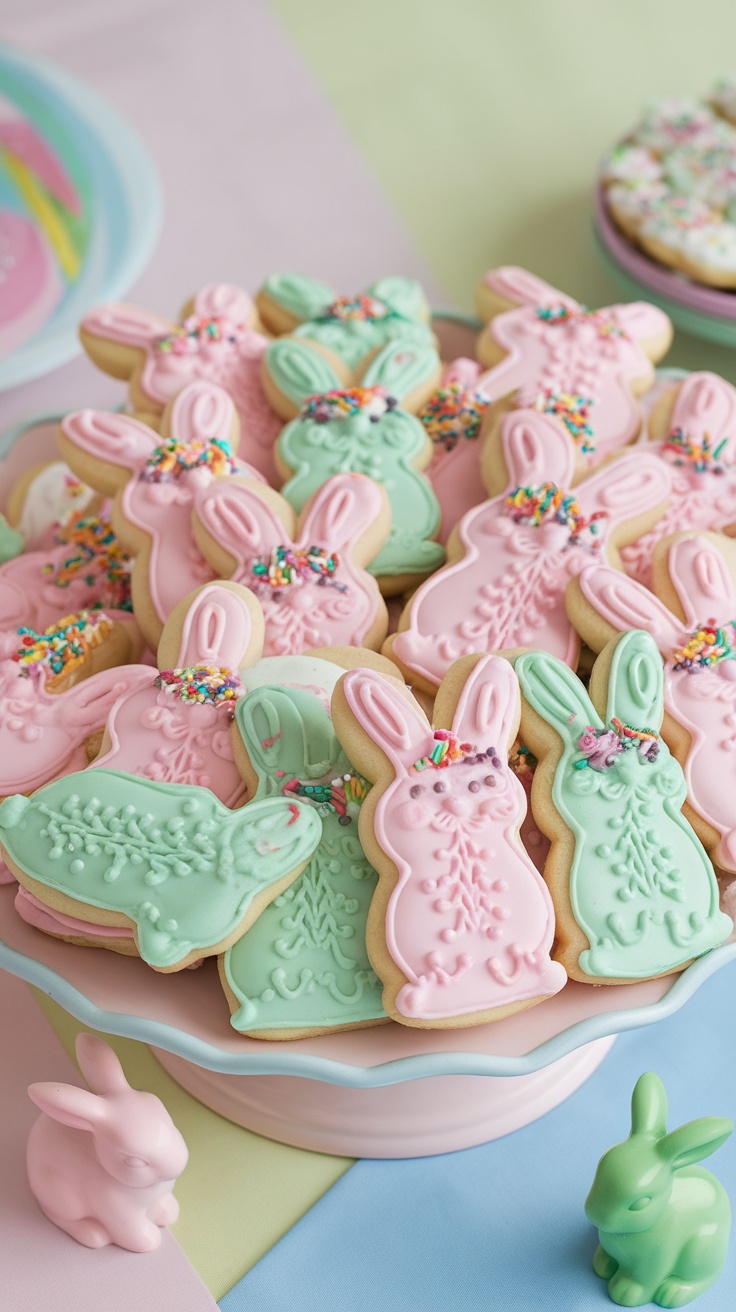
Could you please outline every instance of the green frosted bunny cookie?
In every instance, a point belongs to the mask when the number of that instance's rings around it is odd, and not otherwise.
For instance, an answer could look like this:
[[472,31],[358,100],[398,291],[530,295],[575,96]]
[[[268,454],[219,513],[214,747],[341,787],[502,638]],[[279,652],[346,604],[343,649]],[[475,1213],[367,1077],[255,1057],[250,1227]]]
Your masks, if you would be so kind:
[[336,298],[334,292],[322,282],[297,274],[276,274],[267,279],[256,300],[264,324],[273,332],[286,335],[268,346],[263,363],[264,388],[273,408],[286,419],[293,417],[309,395],[335,388],[348,388],[361,383],[366,386],[369,372],[381,369],[380,358],[400,346],[411,373],[411,383],[406,389],[404,402],[407,409],[416,409],[424,402],[439,379],[440,364],[427,303],[419,283],[404,277],[386,277],[355,296]]
[[392,512],[392,527],[388,540],[368,566],[385,595],[393,595],[420,581],[444,563],[444,549],[434,538],[440,526],[440,506],[432,487],[422,472],[432,457],[432,445],[421,422],[399,405],[396,398],[404,395],[411,373],[403,348],[391,346],[392,355],[375,359],[369,370],[366,385],[346,390],[334,376],[315,378],[299,415],[281,431],[276,450],[277,466],[286,480],[281,493],[299,514],[308,500],[332,475],[349,472],[366,474],[386,488]]
[[233,1028],[261,1038],[286,1039],[371,1025],[387,1019],[382,1006],[382,984],[371,968],[366,949],[365,924],[378,876],[364,854],[358,834],[357,815],[368,785],[355,773],[336,738],[328,712],[318,697],[304,689],[264,686],[238,700],[236,722],[241,741],[234,749],[241,769],[258,799],[294,798],[311,805],[322,820],[322,838],[299,879],[275,899],[244,936],[220,960],[221,979],[231,1007]]
[[707,854],[681,810],[686,796],[685,777],[660,735],[663,712],[663,664],[651,635],[634,629],[609,642],[594,665],[589,694],[565,663],[542,652],[528,652],[516,657],[515,666],[523,694],[521,737],[539,760],[532,796],[536,823],[553,841],[544,872],[555,904],[557,935],[555,955],[574,979],[618,984],[683,969],[691,960],[723,942],[733,929],[730,918],[719,911],[717,880]]
[[[67,775],[38,790],[31,798],[16,793],[0,803],[0,843],[8,865],[26,890],[58,921],[57,935],[74,937],[73,928],[86,924],[92,942],[97,928],[101,941],[118,929],[121,940],[132,929],[140,956],[158,971],[174,971],[228,948],[273,897],[298,876],[320,840],[320,815],[295,797],[262,799],[232,811],[204,787],[150,781],[116,771],[98,769]],[[68,917],[75,918],[64,934],[63,927]]]

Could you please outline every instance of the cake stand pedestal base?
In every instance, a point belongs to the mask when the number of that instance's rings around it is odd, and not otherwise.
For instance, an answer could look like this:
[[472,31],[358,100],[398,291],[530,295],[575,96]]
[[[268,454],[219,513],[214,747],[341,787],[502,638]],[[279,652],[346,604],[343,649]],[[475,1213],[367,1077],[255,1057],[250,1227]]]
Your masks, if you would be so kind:
[[593,1073],[612,1046],[614,1038],[604,1036],[532,1074],[502,1077],[480,1075],[431,1077],[368,1089],[345,1087],[300,1077],[223,1074],[206,1069],[154,1046],[150,1049],[173,1079],[206,1106],[239,1125],[282,1143],[334,1155],[368,1158],[409,1158],[460,1150],[498,1138],[537,1119],[573,1093]]

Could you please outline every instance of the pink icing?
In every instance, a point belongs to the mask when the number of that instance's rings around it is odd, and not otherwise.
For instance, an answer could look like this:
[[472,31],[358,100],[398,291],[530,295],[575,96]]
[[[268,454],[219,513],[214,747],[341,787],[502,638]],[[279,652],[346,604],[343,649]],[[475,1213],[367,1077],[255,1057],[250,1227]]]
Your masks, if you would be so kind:
[[584,596],[607,622],[620,631],[635,627],[650,631],[665,659],[664,699],[666,712],[687,731],[691,740],[684,768],[690,805],[721,837],[713,857],[718,867],[736,873],[736,661],[726,659],[708,668],[675,670],[674,653],[686,644],[691,633],[707,622],[726,627],[736,618],[736,588],[715,540],[697,533],[673,541],[666,560],[669,575],[683,610],[684,622],[638,582],[603,564],[591,565],[581,573],[579,583]]
[[668,469],[653,452],[626,453],[575,488],[574,495],[585,518],[601,512],[596,537],[581,545],[571,545],[569,528],[554,522],[533,526],[514,522],[506,505],[506,496],[519,486],[537,486],[550,481],[567,490],[571,485],[575,455],[570,439],[556,421],[532,412],[514,411],[503,419],[500,436],[509,482],[506,492],[479,505],[461,520],[458,531],[465,555],[424,582],[411,599],[401,623],[409,622],[393,639],[393,656],[437,686],[453,661],[471,653],[537,645],[575,667],[579,648],[579,639],[566,613],[564,601],[567,584],[590,560],[592,542],[604,556],[612,533],[625,522],[667,500],[670,482]]
[[91,335],[140,348],[145,357],[140,376],[140,386],[150,400],[152,409],[160,409],[190,382],[201,380],[222,386],[233,399],[242,423],[239,456],[275,486],[279,481],[273,459],[273,447],[282,422],[269,405],[262,388],[261,363],[269,339],[248,326],[254,314],[253,302],[246,292],[232,284],[214,284],[202,288],[195,297],[194,314],[199,317],[220,318],[229,324],[230,331],[216,340],[198,342],[197,349],[185,354],[162,351],[156,344],[172,332],[173,324],[128,305],[109,305],[98,307],[85,317],[82,328]]
[[63,544],[50,550],[25,553],[0,565],[0,631],[14,630],[23,625],[41,632],[64,615],[105,604],[104,579],[95,574],[80,571],[62,586],[54,582],[47,571],[62,565],[74,554],[74,544]]
[[721,447],[716,474],[709,468],[698,470],[693,462],[674,463],[678,458],[661,445],[662,458],[670,465],[672,476],[672,494],[670,504],[665,513],[650,532],[622,550],[621,555],[627,573],[649,588],[652,584],[651,557],[657,542],[670,534],[687,530],[723,529],[736,521],[736,389],[717,375],[705,372],[692,374],[679,386],[670,424],[672,430],[681,429],[695,446],[705,441],[712,447]]
[[[362,645],[383,608],[377,582],[351,558],[356,544],[383,512],[384,500],[379,487],[365,475],[349,473],[336,475],[326,481],[305,510],[296,539],[292,540],[279,517],[255,490],[235,480],[220,480],[198,494],[195,508],[197,517],[210,536],[236,560],[231,578],[254,591],[262,607],[266,626],[264,656],[297,654],[314,647]],[[259,581],[253,570],[254,563],[267,558],[274,547],[286,546],[300,552],[314,545],[338,556],[338,567],[325,584],[310,580],[277,589]]]
[[377,842],[398,870],[398,881],[387,904],[385,928],[387,950],[407,981],[397,994],[396,1009],[410,1021],[437,1022],[483,1014],[557,993],[567,980],[563,967],[549,959],[554,930],[553,906],[545,884],[520,842],[519,826],[527,809],[524,788],[507,764],[506,743],[519,714],[519,690],[512,668],[504,659],[490,656],[478,661],[464,687],[451,730],[483,758],[462,760],[445,768],[417,770],[414,765],[432,748],[432,732],[426,719],[389,681],[368,670],[349,671],[342,684],[352,712],[389,759],[396,775],[378,801],[373,822]]
[[578,303],[529,271],[519,266],[501,266],[487,272],[483,277],[483,284],[499,297],[516,305],[545,305],[562,304],[571,309],[578,309]]
[[63,913],[44,904],[19,884],[14,903],[15,909],[20,917],[28,924],[46,933],[64,936],[75,936],[88,937],[92,935],[99,938],[122,939],[133,939],[133,929],[128,927],[94,924]]
[[46,320],[63,293],[63,285],[52,253],[39,230],[25,216],[6,210],[0,210],[0,271],[3,275],[0,298],[0,359],[8,355],[31,336]]

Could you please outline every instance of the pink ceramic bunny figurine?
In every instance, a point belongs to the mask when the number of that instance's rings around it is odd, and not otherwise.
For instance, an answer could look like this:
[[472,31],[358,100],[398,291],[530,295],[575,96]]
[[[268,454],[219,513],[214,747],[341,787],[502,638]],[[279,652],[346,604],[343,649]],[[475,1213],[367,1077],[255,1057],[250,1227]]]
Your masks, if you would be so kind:
[[195,503],[194,528],[199,547],[221,577],[230,577],[255,592],[263,608],[266,630],[263,656],[287,655],[327,646],[361,646],[379,649],[388,628],[387,610],[375,579],[364,568],[388,538],[391,522],[390,505],[384,488],[365,475],[345,472],[328,479],[309,500],[298,521],[290,504],[276,493],[238,479],[218,480],[199,492]]
[[569,588],[568,607],[586,641],[598,652],[613,634],[635,627],[645,629],[652,635],[665,661],[664,702],[667,714],[663,734],[684,770],[692,824],[716,865],[732,874],[736,873],[736,544],[719,534],[677,534],[659,543],[654,555],[655,595],[629,577],[604,565],[589,565]]
[[556,419],[521,409],[506,415],[498,431],[500,454],[507,478],[506,490],[467,513],[454,530],[447,552],[451,562],[416,589],[401,618],[398,631],[383,648],[426,691],[435,689],[453,661],[469,653],[536,645],[575,667],[580,641],[564,609],[566,583],[594,556],[605,559],[621,540],[631,540],[665,508],[670,486],[669,471],[655,453],[625,453],[570,491],[575,455],[570,437]]
[[80,1243],[94,1249],[114,1244],[133,1252],[149,1252],[161,1244],[161,1228],[175,1223],[180,1209],[171,1189],[188,1162],[187,1146],[158,1096],[131,1088],[113,1049],[96,1035],[83,1033],[77,1037],[76,1052],[79,1065],[92,1090],[52,1082],[31,1084],[28,1095],[43,1113],[35,1122],[28,1138],[27,1165],[30,1187],[46,1217]]
[[508,765],[508,750],[518,730],[520,707],[518,682],[510,664],[498,655],[465,659],[454,666],[437,696],[434,731],[415,701],[393,681],[367,670],[352,670],[342,678],[333,696],[333,717],[339,737],[349,744],[358,768],[376,784],[359,821],[361,837],[369,845],[380,880],[369,914],[367,938],[372,965],[384,982],[384,1007],[393,1018],[409,1026],[440,1027],[485,1023],[542,1000],[563,987],[567,972],[550,958],[555,920],[547,888],[521,844],[518,830],[527,808],[523,786]]
[[132,407],[146,413],[161,413],[168,402],[190,382],[199,380],[221,385],[232,396],[243,426],[237,453],[272,483],[278,482],[273,461],[273,446],[282,423],[266,400],[261,381],[262,358],[269,340],[254,326],[257,320],[254,303],[248,293],[233,284],[213,284],[203,287],[185,309],[181,325],[128,304],[105,304],[89,312],[82,321],[80,336],[85,349],[98,366],[115,377],[129,379]]
[[113,518],[117,532],[136,554],[132,577],[133,599],[143,632],[153,650],[157,647],[164,623],[175,606],[194,586],[212,579],[215,575],[198,550],[191,530],[191,513],[197,491],[216,479],[235,473],[259,479],[257,471],[231,456],[230,441],[236,442],[238,419],[233,403],[224,390],[210,383],[193,383],[186,387],[168,408],[161,425],[172,437],[162,438],[155,430],[128,416],[89,409],[68,416],[62,423],[60,445],[67,461],[84,479],[108,495],[115,494]]
[[672,473],[672,494],[669,508],[652,529],[622,550],[621,555],[625,570],[642,584],[652,588],[652,554],[658,541],[671,534],[686,530],[722,529],[736,522],[736,388],[713,373],[693,373],[680,384],[670,387],[655,406],[649,421],[649,436]]

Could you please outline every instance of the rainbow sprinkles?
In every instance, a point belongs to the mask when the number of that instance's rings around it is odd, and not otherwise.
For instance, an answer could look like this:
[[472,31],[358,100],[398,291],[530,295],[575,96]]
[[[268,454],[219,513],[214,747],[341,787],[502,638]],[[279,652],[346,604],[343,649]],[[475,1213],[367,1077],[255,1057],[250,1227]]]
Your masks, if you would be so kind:
[[20,677],[39,679],[45,678],[49,689],[66,679],[86,661],[93,649],[99,646],[112,631],[113,623],[103,612],[83,610],[66,616],[39,634],[29,627],[20,627],[17,631],[21,644],[12,657],[18,664]]
[[385,388],[378,386],[335,390],[313,395],[307,398],[300,412],[300,418],[322,424],[337,420],[346,420],[362,414],[367,416],[371,422],[377,422],[384,414],[398,406],[396,399],[388,395]]
[[157,483],[174,481],[193,470],[206,469],[216,478],[234,473],[235,465],[230,445],[224,438],[197,438],[185,443],[171,436],[154,449],[139,475],[141,481]]
[[232,717],[235,701],[246,692],[237,672],[225,667],[202,664],[194,666],[162,670],[154,680],[154,686],[175,697],[186,704],[212,706],[218,709],[226,708]]

